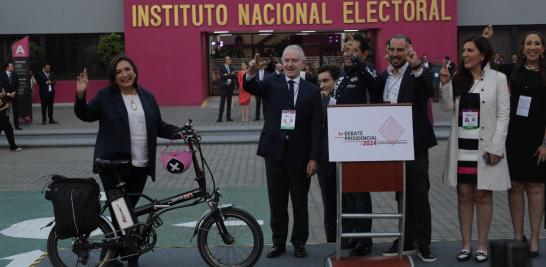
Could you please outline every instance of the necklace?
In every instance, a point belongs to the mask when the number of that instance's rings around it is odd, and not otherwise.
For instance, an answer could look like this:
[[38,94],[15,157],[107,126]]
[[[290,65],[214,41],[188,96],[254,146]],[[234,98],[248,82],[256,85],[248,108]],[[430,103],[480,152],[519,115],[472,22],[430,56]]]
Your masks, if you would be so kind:
[[130,98],[127,97],[130,103],[130,106],[131,110],[136,111],[138,110],[138,106],[134,100],[134,99],[137,94],[136,89],[133,89],[132,93],[128,96],[130,96]]

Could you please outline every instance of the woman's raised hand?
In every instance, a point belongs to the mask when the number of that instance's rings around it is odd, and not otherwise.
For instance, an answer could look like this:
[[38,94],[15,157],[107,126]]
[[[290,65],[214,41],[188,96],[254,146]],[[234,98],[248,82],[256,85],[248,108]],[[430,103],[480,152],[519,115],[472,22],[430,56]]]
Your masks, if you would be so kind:
[[82,73],[77,77],[77,96],[79,99],[83,99],[88,88],[88,76],[86,68],[84,68]]
[[442,67],[439,74],[442,85],[445,84],[447,84],[451,79],[451,74],[450,74],[448,69],[447,62],[444,60],[443,59],[442,66]]

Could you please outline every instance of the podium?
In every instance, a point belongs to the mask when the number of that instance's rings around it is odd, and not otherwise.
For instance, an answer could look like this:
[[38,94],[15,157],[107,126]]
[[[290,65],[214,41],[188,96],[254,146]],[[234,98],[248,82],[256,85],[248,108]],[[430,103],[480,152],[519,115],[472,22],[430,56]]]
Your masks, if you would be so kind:
[[[330,266],[340,267],[359,266],[386,266],[393,267],[414,266],[411,257],[403,256],[405,216],[405,169],[404,161],[414,159],[412,117],[411,104],[380,104],[376,105],[342,105],[328,106],[328,126],[329,158],[331,162],[337,162],[338,169],[337,212],[337,229],[336,254],[328,259]],[[396,213],[390,213],[346,214],[342,213],[342,194],[356,192],[390,192],[388,191],[402,192],[399,209]],[[365,238],[368,237],[396,237],[400,239],[398,246],[398,256],[392,257],[341,257],[341,238]],[[399,223],[398,232],[364,233],[342,233],[342,219],[369,219],[398,219]]]

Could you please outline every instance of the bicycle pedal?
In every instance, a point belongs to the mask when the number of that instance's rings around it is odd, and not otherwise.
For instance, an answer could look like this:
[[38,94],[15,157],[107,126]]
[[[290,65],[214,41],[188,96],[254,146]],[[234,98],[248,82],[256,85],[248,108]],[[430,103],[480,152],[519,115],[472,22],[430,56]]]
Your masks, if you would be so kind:
[[161,218],[157,217],[156,217],[153,222],[152,225],[156,228],[160,227],[163,223],[163,220]]

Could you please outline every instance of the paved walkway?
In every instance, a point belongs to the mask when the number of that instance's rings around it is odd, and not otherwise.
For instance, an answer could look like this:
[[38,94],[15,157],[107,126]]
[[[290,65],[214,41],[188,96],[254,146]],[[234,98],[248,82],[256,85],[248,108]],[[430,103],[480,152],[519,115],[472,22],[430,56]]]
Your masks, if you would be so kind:
[[[9,152],[5,147],[0,149],[0,200],[3,204],[0,208],[0,229],[6,229],[14,224],[27,220],[52,216],[50,203],[44,200],[40,192],[47,180],[43,175],[52,174],[61,174],[71,177],[92,177],[91,169],[92,147],[35,148],[26,146],[21,152]],[[268,214],[267,195],[265,187],[265,175],[263,159],[255,156],[257,144],[226,144],[222,145],[205,145],[203,149],[218,185],[224,194],[224,203],[234,203],[252,213],[259,219],[264,219],[264,233],[267,243],[271,243]],[[433,249],[442,252],[442,257],[452,259],[460,241],[458,226],[455,190],[442,184],[442,175],[447,142],[441,141],[439,145],[430,150],[430,173],[431,187],[430,198],[432,209],[432,227]],[[217,111],[215,105],[216,99],[210,99],[206,107],[161,107],[164,121],[181,123],[192,117],[197,127],[214,126],[223,126],[227,128],[237,125],[260,125],[262,121],[245,123],[239,121],[215,123]],[[198,207],[184,211],[166,219],[171,223],[159,229],[159,246],[165,247],[196,246],[188,240],[192,230],[180,231],[171,224],[195,220],[205,207]],[[165,196],[195,187],[194,182],[189,173],[174,176],[159,168],[156,183],[148,182],[145,193],[155,196]],[[490,239],[508,239],[512,237],[512,228],[506,200],[506,192],[495,192],[494,197],[494,215],[490,235]],[[316,178],[313,178],[309,195],[310,233],[309,243],[323,244],[325,240],[322,224],[322,201]],[[33,250],[45,251],[45,239],[25,239],[6,236],[3,231],[0,237],[0,266],[10,262],[5,257]],[[97,124],[80,122],[72,113],[72,106],[56,107],[55,118],[61,123],[56,125],[46,125],[34,124],[22,126],[24,130],[61,129],[96,129]],[[374,211],[393,212],[396,206],[393,193],[373,193]],[[374,221],[374,231],[392,231],[396,226],[394,221]],[[377,239],[378,246],[376,253],[380,251],[390,239]],[[447,121],[448,117],[445,113],[438,113],[437,121]],[[239,116],[237,106],[234,106],[232,117],[236,120]],[[34,108],[35,121],[40,122],[38,109]],[[331,249],[320,249],[326,252],[321,257],[326,256]],[[457,266],[441,264],[432,266]],[[526,226],[527,236],[529,231]]]

